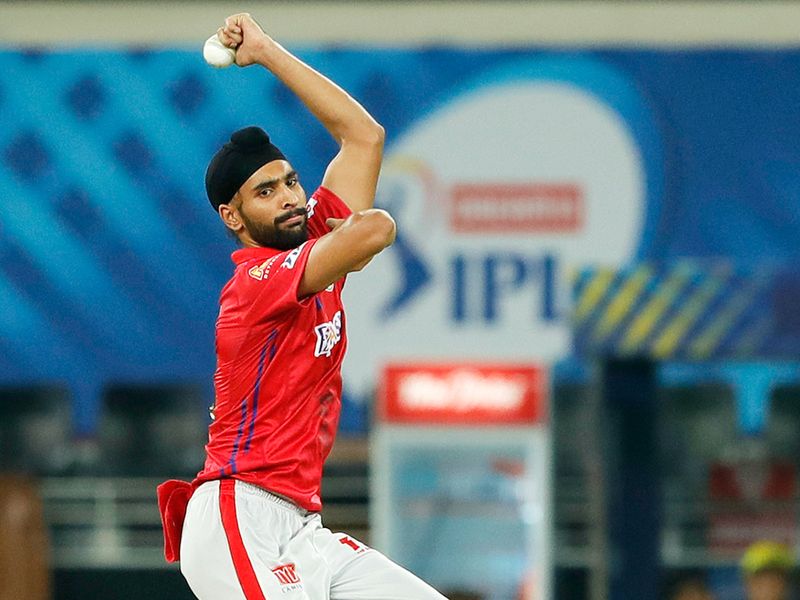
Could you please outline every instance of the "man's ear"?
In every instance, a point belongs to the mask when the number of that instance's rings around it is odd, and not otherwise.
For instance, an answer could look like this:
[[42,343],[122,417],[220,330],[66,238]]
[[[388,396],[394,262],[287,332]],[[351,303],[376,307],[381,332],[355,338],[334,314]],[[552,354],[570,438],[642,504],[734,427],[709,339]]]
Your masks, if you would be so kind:
[[227,204],[221,204],[218,209],[219,215],[225,226],[235,233],[237,233],[244,227],[239,212],[233,202]]

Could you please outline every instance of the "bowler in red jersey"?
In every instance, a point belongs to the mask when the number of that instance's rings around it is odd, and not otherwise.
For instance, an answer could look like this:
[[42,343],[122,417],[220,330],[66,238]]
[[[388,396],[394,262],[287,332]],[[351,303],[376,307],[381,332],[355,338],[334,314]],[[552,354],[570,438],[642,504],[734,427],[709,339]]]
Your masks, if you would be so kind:
[[333,445],[341,407],[341,365],[346,347],[346,321],[341,295],[347,274],[361,269],[395,239],[395,222],[386,212],[372,207],[382,158],[384,130],[347,92],[280,47],[248,14],[231,15],[217,32],[222,44],[235,49],[237,66],[260,65],[283,82],[335,138],[340,148],[326,170],[321,186],[308,197],[291,163],[260,127],[238,129],[210,161],[205,180],[209,201],[242,247],[233,253],[234,274],[221,293],[216,332],[215,398],[204,467],[193,483],[169,481],[158,488],[167,560],[180,560],[182,572],[198,599],[262,600],[276,598],[322,600],[443,600],[437,591],[378,552],[348,536],[323,528],[319,512],[322,505],[320,490],[323,465]]

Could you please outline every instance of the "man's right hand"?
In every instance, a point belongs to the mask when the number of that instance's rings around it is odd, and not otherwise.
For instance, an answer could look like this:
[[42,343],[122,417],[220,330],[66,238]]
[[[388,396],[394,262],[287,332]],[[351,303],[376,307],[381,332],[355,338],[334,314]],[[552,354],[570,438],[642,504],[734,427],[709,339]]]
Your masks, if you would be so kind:
[[241,67],[247,66],[258,62],[263,53],[265,46],[272,41],[248,13],[239,13],[226,18],[224,26],[218,29],[217,34],[222,44],[236,50],[236,64]]

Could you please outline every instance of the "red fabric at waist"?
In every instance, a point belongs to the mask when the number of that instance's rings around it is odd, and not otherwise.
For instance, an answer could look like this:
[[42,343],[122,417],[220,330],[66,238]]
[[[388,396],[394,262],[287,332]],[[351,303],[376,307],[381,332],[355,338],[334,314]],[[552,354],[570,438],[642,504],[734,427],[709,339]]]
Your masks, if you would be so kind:
[[164,538],[164,552],[167,562],[177,562],[180,558],[180,547],[182,531],[188,503],[194,490],[193,484],[178,480],[169,480],[157,486],[157,494]]

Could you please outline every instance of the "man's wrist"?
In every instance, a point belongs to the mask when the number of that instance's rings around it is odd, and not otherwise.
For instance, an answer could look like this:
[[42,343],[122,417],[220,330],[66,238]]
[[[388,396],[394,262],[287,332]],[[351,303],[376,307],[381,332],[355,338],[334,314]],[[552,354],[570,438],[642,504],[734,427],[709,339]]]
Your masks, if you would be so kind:
[[282,48],[272,38],[265,34],[263,39],[259,41],[259,46],[257,52],[257,63],[270,70],[274,65],[276,60],[281,53]]

